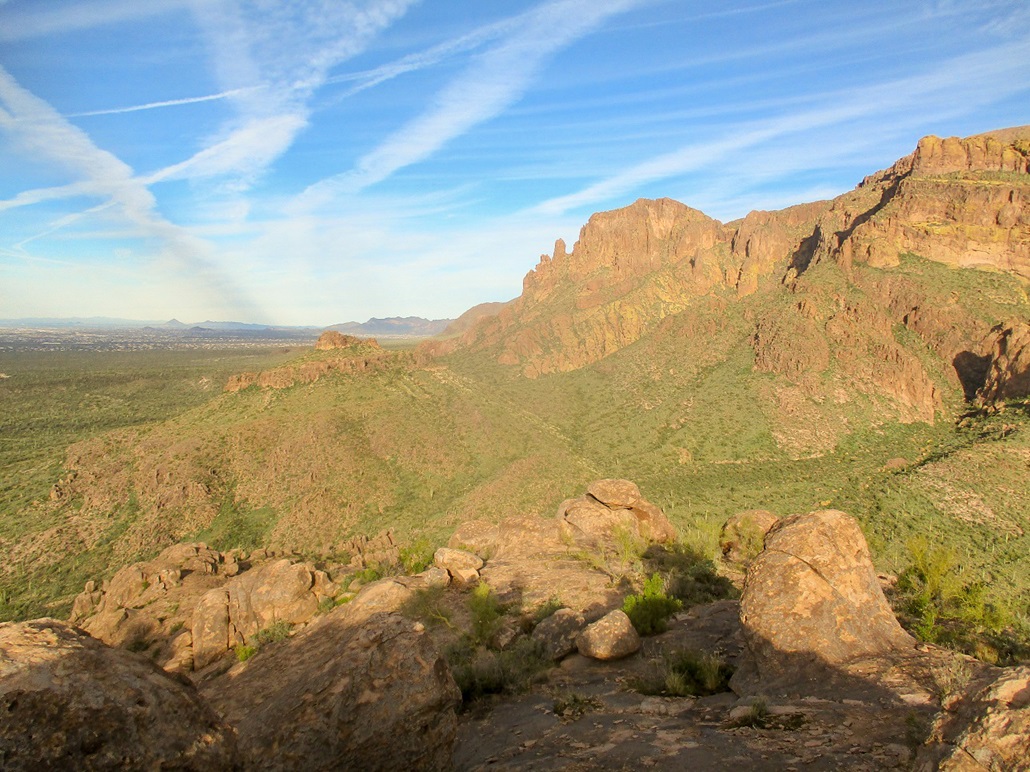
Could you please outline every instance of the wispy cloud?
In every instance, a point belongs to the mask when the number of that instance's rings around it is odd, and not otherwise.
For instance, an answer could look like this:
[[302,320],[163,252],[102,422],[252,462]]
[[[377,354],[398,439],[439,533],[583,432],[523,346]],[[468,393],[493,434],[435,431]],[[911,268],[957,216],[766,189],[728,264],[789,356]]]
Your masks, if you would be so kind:
[[678,176],[720,163],[724,160],[770,140],[787,135],[808,133],[817,128],[855,122],[878,115],[896,118],[900,114],[918,114],[933,110],[946,114],[960,101],[967,111],[972,105],[988,103],[998,98],[1028,90],[1030,75],[1030,42],[1029,38],[1004,47],[958,57],[937,67],[930,73],[828,95],[820,106],[746,124],[736,124],[736,128],[718,139],[690,144],[646,160],[573,193],[548,199],[532,208],[534,212],[556,214],[602,202],[633,191],[646,183]]
[[[0,65],[0,128],[27,152],[38,158],[48,160],[81,179],[79,191],[86,190],[106,200],[89,212],[111,209],[134,227],[137,237],[154,239],[163,247],[158,255],[178,271],[185,271],[194,278],[198,291],[211,293],[216,304],[259,318],[261,312],[232,279],[218,269],[212,259],[209,245],[158,214],[154,197],[129,166],[112,154],[96,146],[86,133],[69,122],[48,104],[23,87]],[[51,223],[47,234],[80,218],[87,213],[71,213]],[[35,237],[21,241],[22,246]]]
[[[87,29],[149,17],[183,9],[188,4],[189,0],[105,0],[93,0],[88,3],[63,3],[49,2],[44,5],[18,4],[4,10],[0,22],[0,42],[11,42]],[[5,6],[6,0],[2,0],[0,7]]]
[[192,0],[191,5],[205,35],[223,96],[231,101],[238,115],[205,142],[205,147],[191,158],[150,175],[151,180],[222,175],[234,175],[238,178],[229,188],[237,190],[248,187],[256,177],[286,151],[306,125],[311,111],[308,103],[315,91],[324,85],[332,67],[364,50],[376,35],[406,13],[416,0],[385,0],[356,3],[325,2],[264,4],[256,10],[240,0]]
[[353,170],[317,183],[305,190],[304,201],[316,203],[341,191],[356,192],[385,179],[400,169],[428,158],[449,142],[479,124],[499,114],[523,95],[547,60],[558,51],[595,29],[608,18],[639,4],[639,0],[614,0],[601,4],[593,0],[555,0],[543,4],[512,21],[512,32],[495,45],[473,58],[466,70],[436,95],[429,109],[385,139],[379,146],[361,158]]
[[410,54],[395,61],[370,70],[333,76],[326,79],[326,84],[357,82],[340,96],[348,97],[405,74],[417,71],[437,64],[453,56],[474,50],[509,31],[517,22],[517,17],[484,26],[467,34],[417,53]]

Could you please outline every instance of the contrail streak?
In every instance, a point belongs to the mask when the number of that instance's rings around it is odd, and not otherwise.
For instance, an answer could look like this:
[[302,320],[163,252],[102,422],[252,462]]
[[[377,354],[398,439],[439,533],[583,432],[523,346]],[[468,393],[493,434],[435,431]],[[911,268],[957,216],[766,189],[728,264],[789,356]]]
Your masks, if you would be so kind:
[[228,98],[240,94],[252,92],[258,90],[264,86],[255,86],[253,87],[239,88],[215,94],[203,96],[161,101],[133,106],[75,113],[63,117],[69,118],[121,114],[160,108],[213,101]]

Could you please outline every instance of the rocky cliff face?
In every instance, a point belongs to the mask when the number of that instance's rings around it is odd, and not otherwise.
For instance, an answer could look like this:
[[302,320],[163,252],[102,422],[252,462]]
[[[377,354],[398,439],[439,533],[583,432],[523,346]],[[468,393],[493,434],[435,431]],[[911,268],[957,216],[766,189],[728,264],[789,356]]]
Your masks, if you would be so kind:
[[756,212],[743,221],[737,231],[672,199],[640,200],[623,209],[595,214],[583,228],[571,254],[562,240],[556,242],[553,255],[544,255],[524,280],[522,295],[495,315],[484,319],[454,342],[434,347],[440,353],[463,347],[498,350],[498,362],[520,366],[527,377],[572,370],[599,360],[640,339],[665,318],[688,309],[694,300],[726,287],[750,295],[774,272],[776,259],[800,249],[806,224],[823,206],[819,204],[792,208],[780,213]]
[[1008,271],[1030,279],[1030,176],[1030,126],[1006,132],[1007,142],[988,134],[965,139],[929,137],[921,139],[916,150],[885,171],[866,178],[857,190],[836,200],[831,211],[818,223],[819,237],[818,254],[831,256],[847,265],[854,259],[878,267],[897,266],[899,256],[909,252],[955,267],[985,267]]
[[914,152],[833,201],[802,205],[775,212],[752,212],[742,220],[725,225],[672,200],[640,200],[625,208],[591,216],[570,253],[562,240],[524,278],[523,295],[453,340],[434,346],[434,354],[464,349],[487,352],[531,378],[593,364],[653,333],[668,316],[694,314],[703,299],[740,304],[751,322],[756,371],[782,378],[775,390],[809,400],[840,391],[861,394],[901,421],[931,421],[944,404],[944,390],[961,389],[968,399],[981,387],[990,362],[995,309],[985,312],[979,299],[961,291],[946,292],[939,282],[901,263],[909,255],[956,268],[979,268],[1030,280],[1030,131],[1030,127],[963,139],[924,137]]

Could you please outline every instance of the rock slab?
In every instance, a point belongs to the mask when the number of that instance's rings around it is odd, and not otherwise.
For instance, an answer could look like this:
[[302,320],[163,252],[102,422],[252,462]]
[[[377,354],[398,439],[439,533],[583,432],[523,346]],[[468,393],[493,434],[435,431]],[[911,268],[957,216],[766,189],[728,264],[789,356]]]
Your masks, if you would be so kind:
[[190,683],[174,678],[140,655],[110,647],[68,624],[47,618],[28,622],[0,624],[0,767],[6,770],[33,769],[160,769],[223,770],[236,769],[237,751],[234,734],[201,699]]
[[204,686],[204,694],[237,730],[241,757],[246,768],[308,770],[449,770],[460,694],[446,663],[420,625],[394,613],[356,613],[347,604],[326,615],[289,640],[270,648]]
[[922,749],[914,765],[917,772],[975,770],[1009,770],[1030,769],[1030,667],[1022,666],[994,672],[986,684],[969,691],[953,709],[940,714],[931,733],[931,742]]

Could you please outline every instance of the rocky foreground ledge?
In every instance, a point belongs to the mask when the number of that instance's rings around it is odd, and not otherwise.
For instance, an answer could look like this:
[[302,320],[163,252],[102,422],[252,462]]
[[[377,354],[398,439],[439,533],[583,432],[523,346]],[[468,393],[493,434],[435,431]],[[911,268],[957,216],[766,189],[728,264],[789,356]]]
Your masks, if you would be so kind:
[[[1026,769],[1030,751],[1030,667],[1001,669],[914,641],[897,623],[881,591],[862,533],[850,516],[832,509],[778,520],[767,513],[743,513],[723,534],[728,560],[744,560],[746,540],[756,541],[740,599],[700,603],[673,616],[668,631],[642,639],[622,609],[624,597],[636,589],[626,552],[676,538],[669,520],[628,481],[603,480],[561,506],[555,518],[466,523],[421,573],[365,583],[348,577],[368,557],[397,549],[389,537],[365,543],[351,566],[320,566],[289,555],[219,553],[201,544],[172,546],[153,561],[126,567],[102,587],[86,586],[69,623],[46,619],[0,625],[0,760],[3,769],[69,768],[298,769],[820,769]],[[734,677],[707,696],[648,696],[640,687],[663,663],[687,650],[721,658]],[[468,673],[503,672],[521,651],[548,663],[522,694],[462,703]],[[463,645],[467,662],[452,656]]]

